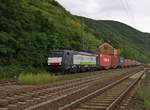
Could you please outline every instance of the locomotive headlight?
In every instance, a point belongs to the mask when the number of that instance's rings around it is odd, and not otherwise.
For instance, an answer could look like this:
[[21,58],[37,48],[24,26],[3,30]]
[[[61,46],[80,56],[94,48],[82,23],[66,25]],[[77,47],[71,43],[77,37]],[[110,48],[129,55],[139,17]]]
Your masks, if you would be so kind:
[[48,58],[48,65],[58,64],[61,65],[62,59],[62,57],[51,57],[53,58]]

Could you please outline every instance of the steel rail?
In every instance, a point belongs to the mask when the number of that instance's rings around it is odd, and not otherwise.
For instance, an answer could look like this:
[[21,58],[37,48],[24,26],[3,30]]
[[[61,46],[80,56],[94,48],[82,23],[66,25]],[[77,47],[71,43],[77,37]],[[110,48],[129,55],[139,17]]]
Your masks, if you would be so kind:
[[143,72],[140,77],[133,82],[123,93],[120,93],[122,94],[118,96],[106,109],[107,110],[111,110],[116,106],[118,106],[116,105],[120,103],[120,102],[125,96],[126,94],[127,96],[128,92],[130,92],[133,88],[140,80],[143,76],[144,74],[144,72]]
[[[136,73],[134,74],[130,74],[112,83],[100,89],[99,89],[96,91],[90,94],[75,101],[63,107],[59,108],[59,110],[70,110],[76,107],[80,104],[86,102],[86,101],[91,99],[98,95],[99,94],[101,94],[113,87],[120,83],[124,81],[130,77],[136,74],[138,73]],[[106,110],[111,110],[109,108],[111,108],[115,105],[115,101],[112,105],[110,105],[108,109]],[[134,86],[136,84],[135,82]],[[118,98],[117,101],[118,103]],[[143,72],[144,74],[144,71]]]

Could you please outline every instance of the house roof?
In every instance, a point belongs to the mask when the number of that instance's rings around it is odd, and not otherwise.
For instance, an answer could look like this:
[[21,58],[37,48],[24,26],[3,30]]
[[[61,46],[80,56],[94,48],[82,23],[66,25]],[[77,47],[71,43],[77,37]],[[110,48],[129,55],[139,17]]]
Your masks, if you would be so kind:
[[105,42],[104,44],[103,42],[103,44],[99,46],[99,50],[100,49],[106,45],[113,49],[114,49],[110,44]]

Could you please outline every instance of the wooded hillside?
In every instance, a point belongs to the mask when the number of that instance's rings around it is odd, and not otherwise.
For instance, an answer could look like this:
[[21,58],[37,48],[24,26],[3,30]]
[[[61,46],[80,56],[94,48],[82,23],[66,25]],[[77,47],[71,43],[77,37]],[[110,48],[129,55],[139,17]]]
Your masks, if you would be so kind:
[[[78,17],[72,15],[67,11],[57,2],[53,0],[0,0],[0,72],[3,72],[3,68],[8,71],[13,69],[8,67],[13,65],[18,65],[22,67],[36,67],[41,68],[46,67],[47,63],[47,57],[49,49],[53,49],[68,48],[78,50],[88,50],[97,51],[98,46],[104,42],[108,42],[115,47],[119,49],[120,54],[122,54],[129,58],[135,58],[133,59],[140,58],[146,62],[150,61],[149,57],[150,57],[150,33],[143,33],[134,29],[133,28],[121,23],[113,21],[98,21],[90,19]],[[81,19],[84,19],[84,22],[81,23]],[[84,43],[84,49],[82,44]],[[80,28],[83,26],[84,29]]]

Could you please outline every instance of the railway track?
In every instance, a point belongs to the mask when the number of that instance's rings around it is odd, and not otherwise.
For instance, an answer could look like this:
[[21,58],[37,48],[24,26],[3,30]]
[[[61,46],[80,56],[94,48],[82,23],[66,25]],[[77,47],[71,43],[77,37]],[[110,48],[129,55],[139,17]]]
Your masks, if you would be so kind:
[[[63,84],[57,87],[44,88],[42,89],[37,90],[37,88],[35,89],[28,90],[30,93],[23,91],[25,89],[16,89],[16,92],[14,89],[10,94],[10,92],[7,94],[6,95],[4,90],[4,94],[1,90],[1,98],[3,98],[0,102],[1,102],[0,105],[4,107],[8,107],[10,109],[20,109],[28,107],[27,103],[29,103],[31,103],[28,105],[32,105],[37,104],[44,101],[51,100],[62,95],[68,94],[69,92],[74,91],[81,88],[85,88],[95,82],[99,80],[100,79],[106,80],[110,78],[114,77],[114,75],[96,75],[96,76],[89,78],[82,78],[72,82]],[[26,103],[22,103],[25,102],[27,102]],[[42,97],[37,97],[40,96]],[[19,104],[17,103],[20,102]]]
[[[27,92],[33,91],[40,90],[48,88],[58,88],[63,89],[61,87],[66,85],[69,84],[77,83],[83,80],[87,80],[90,79],[95,78],[100,75],[98,74],[95,75],[87,76],[83,78],[78,78],[65,81],[59,82],[57,83],[44,85],[36,87],[37,86],[32,87],[30,86],[26,87],[23,89],[21,89],[25,92],[27,88]],[[3,87],[8,86],[10,86],[11,89],[10,90],[11,93],[12,91],[11,85],[18,85],[18,83],[17,82],[12,80],[13,81],[8,80],[10,81],[1,80],[3,81],[0,81],[0,88],[4,89],[8,89]],[[100,74],[105,74],[105,71],[104,71]],[[117,72],[121,71],[119,69],[118,68]],[[14,89],[16,89],[15,87]]]
[[[129,96],[133,93],[132,89],[133,90],[135,86],[140,80],[144,74],[145,71],[144,70],[142,71],[137,73],[131,76],[132,75],[129,75],[109,85],[104,88],[98,90],[93,93],[90,94],[65,106],[61,108],[58,109],[60,110],[124,110],[127,105],[127,104],[131,98],[131,96]],[[125,99],[122,103],[120,102],[124,99]]]
[[[112,78],[111,78],[104,83],[105,82],[101,83],[103,82],[97,82],[92,85],[90,85],[87,87],[80,88],[61,96],[53,99],[54,100],[49,100],[39,104],[33,106],[26,109],[24,110],[57,110],[61,107],[81,98],[82,97],[83,97],[91,93],[92,93],[98,89],[99,89],[109,84],[110,84],[116,80],[120,79],[121,78],[126,76],[128,74],[123,74],[118,77]],[[136,71],[134,69],[134,72],[138,71],[140,70],[136,69]],[[131,74],[132,73],[133,75],[133,72],[130,71],[130,76]]]
[[0,81],[0,86],[4,86],[15,85],[17,84],[17,81],[13,80],[8,80],[10,81],[5,80],[1,80],[3,81]]
[[[8,94],[6,91],[0,92],[0,99],[1,97],[0,104],[0,110],[24,110],[22,109],[30,110],[34,109],[41,110],[51,109],[52,110],[58,110],[58,107],[60,107],[68,103],[69,102],[64,100],[66,99],[68,100],[69,96],[70,96],[74,97],[69,101],[73,101],[87,94],[96,90],[98,85],[100,87],[104,86],[104,84],[101,85],[102,82],[104,82],[104,80],[108,82],[108,80],[112,79],[116,80],[117,78],[125,76],[123,75],[125,74],[117,75],[119,74],[114,75],[108,74],[98,74],[100,75],[89,76],[91,77],[81,78],[77,79],[56,84],[49,86],[40,87],[34,88],[18,89],[14,89],[10,92],[9,90]],[[132,70],[132,72],[136,70],[137,71],[141,70],[136,68]],[[125,73],[127,72],[131,72],[131,70],[129,71],[125,71]],[[88,88],[93,87],[90,89]],[[58,106],[56,105],[61,104]]]
[[[11,86],[13,85],[9,82],[11,81],[6,81],[11,85],[9,86],[5,81],[5,84],[2,80],[1,82],[0,85],[1,83],[0,90],[1,90],[0,97],[6,96],[4,95],[6,94],[2,94],[3,92],[7,92],[9,94],[7,94],[8,96],[12,96],[16,94],[14,93],[13,95],[12,91],[17,92],[17,94],[22,94],[23,92],[23,94],[28,92],[32,92],[36,91],[35,92],[44,90],[48,90],[48,88],[50,93],[50,91],[53,92],[58,91],[63,89],[71,87],[82,84],[86,83],[91,82],[98,79],[99,78],[103,78],[103,76],[105,77],[114,76],[112,75],[108,75],[104,73],[96,75],[95,75],[83,78],[79,78],[71,80],[69,80],[62,82],[56,83],[51,85],[37,86],[39,87],[35,86],[30,86],[23,88],[18,88],[16,84],[16,86]],[[115,76],[118,74],[114,75],[116,74],[113,75]],[[4,87],[7,86],[9,87]]]

